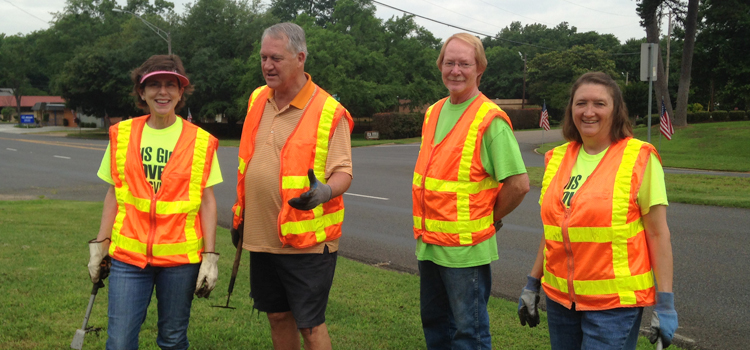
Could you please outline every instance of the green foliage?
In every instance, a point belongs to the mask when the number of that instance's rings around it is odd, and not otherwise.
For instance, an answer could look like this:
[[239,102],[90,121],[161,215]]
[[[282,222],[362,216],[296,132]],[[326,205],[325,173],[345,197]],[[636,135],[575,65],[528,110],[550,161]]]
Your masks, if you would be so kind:
[[688,104],[687,109],[689,113],[691,113],[703,111],[704,107],[699,103],[695,102],[697,103]]
[[507,109],[504,110],[510,119],[514,130],[532,129],[539,128],[539,122],[541,115],[541,109],[526,109],[522,110],[518,109]]
[[10,120],[12,116],[15,112],[15,109],[11,107],[4,107],[0,112],[3,121],[10,121]]
[[380,139],[399,139],[416,137],[420,136],[424,117],[421,113],[410,113],[406,114],[392,113],[379,113],[372,116],[372,129],[379,132]]
[[711,112],[712,117],[712,121],[716,122],[729,121],[728,114],[728,112],[724,110],[716,110]]
[[565,109],[569,96],[570,86],[582,74],[592,71],[602,71],[613,77],[619,76],[615,69],[615,63],[605,51],[596,48],[590,44],[582,46],[575,46],[568,50],[560,52],[551,52],[538,55],[528,62],[529,90],[535,97],[533,101],[537,103],[544,99],[548,107],[555,110],[556,114]]
[[746,116],[746,112],[742,110],[736,110],[732,111],[728,111],[728,120],[733,121],[740,121],[745,120]]

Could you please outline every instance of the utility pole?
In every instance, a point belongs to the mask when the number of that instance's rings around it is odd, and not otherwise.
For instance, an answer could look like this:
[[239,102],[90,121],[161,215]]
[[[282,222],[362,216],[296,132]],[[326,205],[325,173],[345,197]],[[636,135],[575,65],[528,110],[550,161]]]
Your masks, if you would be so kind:
[[520,52],[518,52],[522,59],[524,64],[523,75],[522,95],[522,111],[525,107],[525,94],[526,76],[526,67],[527,69],[526,60],[526,56]]
[[666,48],[667,52],[666,55],[665,80],[668,85],[669,68],[670,60],[670,47],[672,24],[671,18],[672,20],[672,13],[670,8],[670,12],[668,14],[668,28],[667,43]]
[[124,10],[117,8],[113,8],[111,11],[124,13],[128,13],[134,16],[139,19],[150,29],[154,32],[168,44],[168,54],[172,56],[171,43],[171,37],[170,32],[165,31],[136,14],[132,12]]

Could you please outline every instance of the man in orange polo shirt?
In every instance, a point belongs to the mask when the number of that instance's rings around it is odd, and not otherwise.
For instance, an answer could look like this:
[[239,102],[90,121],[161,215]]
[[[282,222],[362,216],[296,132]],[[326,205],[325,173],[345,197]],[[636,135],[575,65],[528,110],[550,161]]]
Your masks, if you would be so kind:
[[353,123],[348,111],[316,84],[304,70],[307,53],[304,30],[296,24],[281,23],[265,29],[260,51],[262,71],[267,84],[251,93],[239,151],[238,188],[237,202],[233,208],[234,216],[232,234],[236,245],[242,235],[242,247],[250,252],[250,267],[251,297],[257,310],[268,313],[274,349],[300,349],[300,332],[306,349],[331,349],[331,342],[325,322],[325,312],[335,269],[338,245],[343,219],[343,202],[341,195],[349,188],[352,178],[351,146],[350,135]]

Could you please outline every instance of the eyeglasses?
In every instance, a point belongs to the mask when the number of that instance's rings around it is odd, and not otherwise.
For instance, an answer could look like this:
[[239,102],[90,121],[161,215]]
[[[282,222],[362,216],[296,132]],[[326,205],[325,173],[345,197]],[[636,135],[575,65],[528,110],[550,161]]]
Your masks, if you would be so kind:
[[461,69],[465,70],[477,64],[472,64],[463,62],[461,63],[450,61],[444,61],[443,63],[443,67],[450,69],[451,69],[455,66],[457,66]]

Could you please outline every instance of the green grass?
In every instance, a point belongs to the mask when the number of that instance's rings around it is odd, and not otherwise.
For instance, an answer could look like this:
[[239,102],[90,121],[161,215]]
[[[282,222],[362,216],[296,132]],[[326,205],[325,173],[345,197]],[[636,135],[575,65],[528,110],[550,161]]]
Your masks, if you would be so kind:
[[[671,167],[709,170],[746,172],[750,171],[750,121],[738,121],[734,122],[725,122],[694,124],[683,127],[676,128],[671,142],[662,136],[660,146],[659,139],[659,125],[652,126],[651,133],[651,143],[658,148],[664,167]],[[634,130],[635,137],[642,140],[647,140],[647,128],[639,127]],[[546,143],[539,147],[538,152],[543,153],[565,142],[561,142]]]
[[[91,288],[86,267],[88,260],[87,241],[96,235],[102,203],[48,200],[0,201],[0,275],[2,281],[0,285],[0,350],[61,349],[68,348],[76,329],[81,326]],[[390,271],[340,258],[326,314],[334,349],[425,349],[419,318],[419,280],[417,276]],[[269,326],[265,315],[253,312],[249,292],[246,251],[230,304],[237,310],[212,308],[211,305],[224,305],[234,251],[227,230],[219,228],[216,248],[221,254],[219,283],[209,299],[196,299],[193,304],[189,338],[194,349],[272,349]],[[537,349],[550,348],[546,325],[546,314],[542,313],[542,324],[535,329],[518,325],[515,302],[492,298],[489,305],[494,349]],[[97,333],[87,333],[84,344],[85,349],[103,349],[106,339],[108,289],[99,291],[88,325],[102,329]],[[156,301],[154,297],[140,335],[140,349],[156,349]],[[638,349],[653,349],[645,338],[641,338]]]

